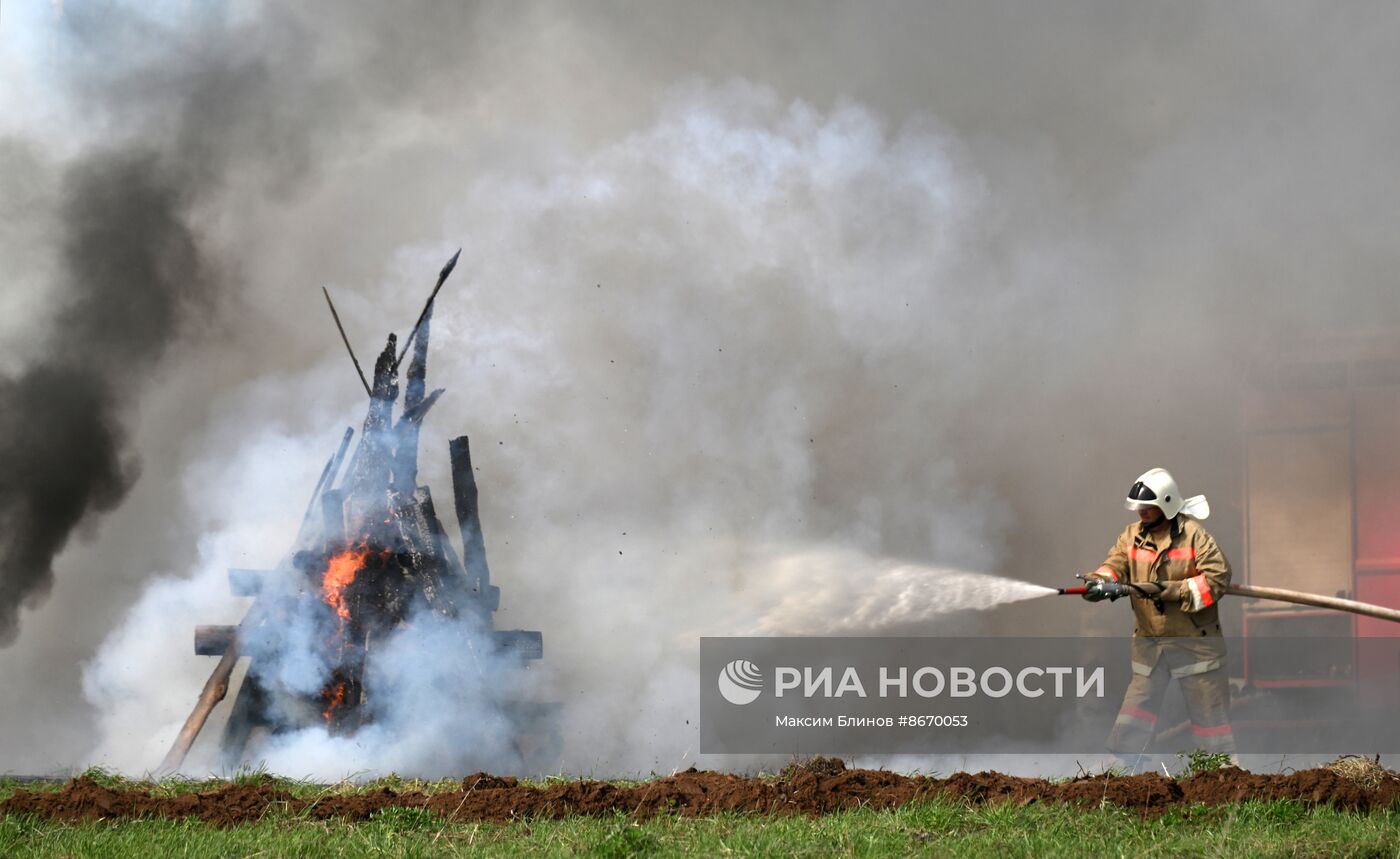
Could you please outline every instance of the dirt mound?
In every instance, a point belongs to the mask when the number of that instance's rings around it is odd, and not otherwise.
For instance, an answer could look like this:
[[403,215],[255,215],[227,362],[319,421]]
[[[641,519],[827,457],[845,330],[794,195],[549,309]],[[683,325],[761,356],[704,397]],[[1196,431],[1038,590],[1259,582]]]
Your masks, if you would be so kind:
[[1150,772],[1129,776],[1085,775],[1066,782],[1048,785],[1044,795],[1035,798],[1077,803],[1089,807],[1112,805],[1135,809],[1148,813],[1156,813],[1183,801],[1183,791],[1179,783],[1162,775]]
[[214,825],[229,825],[257,820],[280,803],[295,803],[291,796],[266,784],[231,784],[214,790],[189,793],[171,797],[157,797],[140,790],[114,790],[85,777],[69,780],[60,792],[39,792],[20,790],[0,804],[0,814],[31,814],[63,820],[81,820],[150,817],[182,818],[193,817]]
[[1361,811],[1395,806],[1400,797],[1400,781],[1388,779],[1369,786],[1327,768],[1312,769],[1285,774],[1256,774],[1235,768],[1225,768],[1217,771],[1199,774],[1185,779],[1180,783],[1184,800],[1189,803],[1221,804],[1249,799],[1270,800],[1291,799],[1310,804],[1327,803],[1340,808]]
[[432,794],[383,790],[300,799],[267,783],[231,785],[214,790],[162,798],[141,790],[113,790],[85,778],[75,778],[55,793],[22,789],[0,804],[0,814],[31,814],[63,820],[110,819],[140,817],[195,817],[213,825],[227,825],[255,821],[274,809],[313,818],[363,820],[386,808],[417,807],[457,820],[495,820],[623,813],[641,818],[666,813],[700,817],[725,812],[769,814],[821,814],[858,807],[887,808],[937,796],[969,804],[1059,802],[1090,809],[1109,804],[1156,815],[1175,805],[1232,803],[1247,799],[1293,799],[1308,805],[1328,804],[1361,812],[1400,805],[1400,779],[1384,779],[1370,785],[1323,768],[1270,776],[1228,768],[1176,781],[1150,772],[1132,776],[1088,775],[1062,782],[992,773],[958,773],[943,779],[870,770],[848,770],[833,758],[817,766],[793,766],[777,778],[756,778],[692,770],[634,785],[585,780],[535,786],[520,784],[515,778],[478,773],[463,779],[460,791]]

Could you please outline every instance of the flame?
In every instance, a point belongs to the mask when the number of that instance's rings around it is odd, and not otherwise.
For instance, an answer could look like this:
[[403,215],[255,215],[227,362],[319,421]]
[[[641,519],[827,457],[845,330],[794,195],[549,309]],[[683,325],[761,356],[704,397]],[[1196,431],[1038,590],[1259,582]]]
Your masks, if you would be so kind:
[[322,582],[323,600],[335,610],[342,623],[350,619],[349,608],[344,599],[344,592],[363,565],[369,553],[368,549],[360,547],[344,550],[330,558]]
[[333,711],[343,702],[345,691],[346,682],[339,682],[332,693],[330,689],[322,693],[324,698],[329,699],[329,706],[322,712],[323,720],[330,722]]

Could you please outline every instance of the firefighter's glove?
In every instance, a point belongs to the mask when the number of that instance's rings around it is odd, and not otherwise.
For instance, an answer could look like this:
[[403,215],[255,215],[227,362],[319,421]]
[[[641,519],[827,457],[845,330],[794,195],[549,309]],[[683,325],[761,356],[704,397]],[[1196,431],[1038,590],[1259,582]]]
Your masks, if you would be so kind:
[[1097,602],[1105,599],[1115,601],[1127,593],[1123,585],[1117,582],[1095,579],[1088,582],[1083,598],[1088,601]]

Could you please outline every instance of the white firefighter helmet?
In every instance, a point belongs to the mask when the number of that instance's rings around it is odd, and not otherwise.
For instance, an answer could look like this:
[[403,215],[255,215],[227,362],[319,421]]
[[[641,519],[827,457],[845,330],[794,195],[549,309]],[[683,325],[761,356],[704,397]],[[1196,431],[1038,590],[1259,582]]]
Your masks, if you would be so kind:
[[1183,512],[1196,519],[1207,519],[1210,513],[1209,503],[1204,495],[1183,498],[1175,480],[1169,472],[1161,468],[1154,468],[1141,475],[1129,490],[1125,503],[1127,509],[1136,511],[1155,506],[1161,510],[1168,520]]

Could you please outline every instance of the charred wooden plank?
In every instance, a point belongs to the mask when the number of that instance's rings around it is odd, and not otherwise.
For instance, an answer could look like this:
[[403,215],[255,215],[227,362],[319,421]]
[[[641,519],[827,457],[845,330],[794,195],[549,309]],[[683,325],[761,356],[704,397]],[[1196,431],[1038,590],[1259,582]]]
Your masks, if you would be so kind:
[[440,271],[438,279],[419,317],[404,344],[404,354],[400,354],[393,364],[394,369],[397,369],[424,320],[430,313],[435,299],[442,286],[455,267],[461,252],[460,247]]
[[[422,416],[431,405],[426,395],[427,352],[429,340],[432,306],[431,301],[424,309],[413,345],[413,356],[406,370],[401,419],[394,428],[395,448],[393,455],[393,488],[404,496],[412,493],[417,484],[419,434]],[[433,402],[440,393],[434,392]],[[405,350],[411,344],[405,342]]]
[[390,333],[385,347],[376,362],[373,380],[373,388],[360,438],[343,486],[346,525],[357,537],[366,536],[372,538],[382,534],[388,511],[386,491],[392,484],[396,440],[392,420],[393,406],[399,395],[395,358],[396,336]]
[[195,627],[194,645],[195,654],[203,656],[221,656],[233,645],[237,634],[237,627],[228,625],[200,625]]
[[482,590],[477,592],[477,598],[480,600],[485,611],[494,612],[498,610],[500,603],[500,587],[493,585],[488,585]]
[[396,430],[400,435],[400,444],[405,443],[403,434],[410,424],[420,424],[427,413],[446,390],[442,388],[436,388],[421,401],[414,406],[406,409],[401,416]]
[[525,660],[541,659],[543,655],[542,633],[537,630],[496,630],[492,634],[497,653],[510,654]]
[[445,542],[442,527],[436,513],[430,489],[425,486],[415,488],[415,524],[426,548],[424,559],[428,561],[423,571],[424,591],[431,607],[442,614],[456,616],[459,610],[461,580],[451,574],[444,548]]
[[439,538],[440,526],[434,526],[436,518],[430,491],[425,487],[418,487],[411,496],[406,497],[393,492],[393,520],[397,527],[400,542],[399,557],[407,560],[419,588],[429,607],[435,612],[445,616],[456,616],[459,607],[446,577],[447,567],[442,544]]
[[456,513],[463,543],[463,564],[466,571],[470,590],[485,593],[490,586],[490,577],[479,514],[478,493],[471,460],[468,436],[464,435],[450,440],[449,448]]
[[[402,407],[405,413],[410,412],[421,404],[425,398],[426,390],[427,357],[432,311],[432,306],[430,302],[424,309],[417,337],[413,344],[413,357],[405,373],[405,383]],[[411,345],[405,342],[405,351]]]

